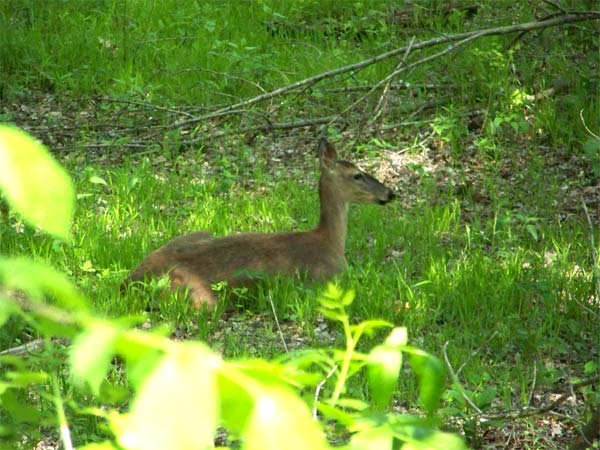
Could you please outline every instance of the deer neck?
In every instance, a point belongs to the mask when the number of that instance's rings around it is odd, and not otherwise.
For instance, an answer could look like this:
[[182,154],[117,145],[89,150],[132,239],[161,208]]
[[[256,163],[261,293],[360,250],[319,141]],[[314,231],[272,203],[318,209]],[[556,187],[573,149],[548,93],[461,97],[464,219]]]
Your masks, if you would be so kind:
[[345,250],[345,243],[347,234],[348,218],[348,203],[344,198],[344,194],[340,191],[332,180],[327,179],[326,175],[322,175],[319,182],[320,212],[320,221],[317,230],[323,234],[337,253],[343,255]]

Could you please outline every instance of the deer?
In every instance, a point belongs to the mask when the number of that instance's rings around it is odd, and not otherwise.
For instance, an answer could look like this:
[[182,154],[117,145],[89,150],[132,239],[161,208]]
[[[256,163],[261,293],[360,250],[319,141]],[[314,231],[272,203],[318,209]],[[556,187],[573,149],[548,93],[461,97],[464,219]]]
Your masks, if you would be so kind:
[[125,288],[132,283],[167,276],[172,290],[186,290],[193,307],[197,309],[206,306],[211,309],[217,304],[217,292],[212,287],[224,281],[227,288],[248,287],[257,282],[257,275],[304,275],[314,281],[325,281],[346,269],[347,263],[345,252],[348,224],[348,211],[350,203],[372,203],[384,205],[394,199],[396,194],[382,183],[350,162],[337,159],[337,149],[323,137],[318,143],[318,152],[320,167],[319,191],[320,205],[320,219],[316,228],[306,231],[259,233],[243,233],[217,237],[206,231],[199,231],[177,237],[147,255],[122,283]]

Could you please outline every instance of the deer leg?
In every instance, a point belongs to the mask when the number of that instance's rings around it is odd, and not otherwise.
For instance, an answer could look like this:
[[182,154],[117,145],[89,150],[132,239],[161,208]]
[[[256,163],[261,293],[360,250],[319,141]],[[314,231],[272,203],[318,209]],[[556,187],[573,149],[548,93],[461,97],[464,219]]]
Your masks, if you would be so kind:
[[172,290],[183,288],[188,290],[189,298],[194,308],[199,309],[204,305],[205,305],[212,309],[216,304],[216,300],[213,292],[209,284],[196,275],[192,274],[186,270],[181,268],[175,268],[170,272],[171,286]]

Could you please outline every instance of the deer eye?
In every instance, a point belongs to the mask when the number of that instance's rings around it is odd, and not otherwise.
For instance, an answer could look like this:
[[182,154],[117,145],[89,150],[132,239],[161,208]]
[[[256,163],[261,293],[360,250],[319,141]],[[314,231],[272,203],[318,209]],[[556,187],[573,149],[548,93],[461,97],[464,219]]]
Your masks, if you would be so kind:
[[356,180],[359,180],[363,178],[363,177],[362,173],[357,173],[352,177]]

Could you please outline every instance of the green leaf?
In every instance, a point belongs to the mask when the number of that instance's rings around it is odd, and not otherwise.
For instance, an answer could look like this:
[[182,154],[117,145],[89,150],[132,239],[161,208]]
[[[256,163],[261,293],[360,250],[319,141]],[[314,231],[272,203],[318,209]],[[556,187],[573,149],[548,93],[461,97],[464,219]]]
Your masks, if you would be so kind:
[[329,310],[333,310],[337,311],[341,309],[341,306],[339,301],[325,298],[321,298],[320,297],[319,302],[323,309],[324,308]]
[[329,419],[334,420],[340,424],[348,428],[354,424],[356,415],[347,412],[341,409],[334,406],[329,405],[325,403],[318,403],[317,408],[323,415]]
[[232,432],[240,434],[246,427],[254,405],[254,400],[245,387],[246,383],[240,380],[240,374],[232,374],[232,370],[229,366],[228,369],[221,372],[217,375],[217,379],[220,405],[220,415],[223,425]]
[[319,308],[320,313],[325,317],[331,320],[336,321],[344,321],[348,316],[344,313],[338,312],[336,311],[323,308]]
[[355,340],[359,337],[364,333],[370,334],[374,331],[380,328],[388,328],[394,326],[389,322],[378,319],[374,319],[370,320],[366,320],[359,323],[350,327],[351,331],[355,334]]
[[[137,339],[138,334],[132,332],[121,335],[115,344],[118,354],[125,359],[127,367],[127,377],[132,386],[137,390],[143,384],[149,375],[162,361],[164,354],[160,349],[160,345],[155,345],[149,340],[143,340]],[[144,336],[151,336],[160,340],[160,336],[144,334]]]
[[393,448],[393,434],[385,427],[379,427],[359,432],[353,435],[348,448],[352,450],[384,450]]
[[143,383],[128,415],[111,417],[111,423],[118,431],[118,440],[121,446],[127,449],[152,450],[183,450],[212,448],[218,414],[216,372],[222,363],[218,357],[199,344],[178,344],[171,347],[157,367]]
[[406,345],[408,341],[407,327],[396,327],[391,331],[390,335],[386,338],[385,343],[386,345],[400,348]]
[[599,158],[600,160],[600,140],[593,138],[589,138],[583,145],[583,149],[587,156],[591,158]]
[[[249,391],[254,399],[254,407],[245,432],[243,438],[245,450],[303,450],[307,449],[316,450],[329,448],[318,424],[311,416],[307,406],[295,395],[287,389],[277,385],[263,386],[250,384]],[[289,432],[293,431],[293,435]]]
[[74,340],[70,355],[70,363],[75,380],[80,381],[86,381],[89,385],[93,393],[98,396],[100,391],[100,387],[108,370],[114,351],[115,343],[119,335],[119,331],[113,326],[99,322],[92,324]]
[[64,239],[68,239],[75,199],[74,190],[70,178],[63,168],[55,161],[43,145],[30,136],[16,128],[0,125],[0,188],[4,193],[10,205],[24,217],[30,224],[40,227],[48,232]]
[[298,387],[305,385],[305,380],[309,384],[314,385],[321,380],[319,376],[316,376],[297,370],[290,366],[264,360],[260,359],[249,359],[236,362],[236,367],[245,374],[264,384],[278,384],[286,386],[291,385]]
[[400,448],[403,450],[467,450],[468,448],[461,438],[457,435],[442,432],[434,430],[426,434],[421,433],[421,435],[414,440],[405,444]]
[[0,404],[12,417],[17,423],[35,423],[40,419],[41,413],[39,409],[29,405],[21,403],[17,397],[14,389],[9,389],[4,391],[0,397]]
[[340,398],[336,403],[337,406],[348,410],[360,411],[364,411],[368,409],[369,405],[365,402],[361,400],[352,398]]
[[[371,421],[375,420],[375,424],[381,426],[385,424],[396,439],[396,443],[403,443],[395,447],[405,450],[467,450],[467,447],[458,435],[442,432],[436,429],[439,421],[431,418],[421,418],[409,415],[388,414],[382,417],[372,417]],[[366,422],[362,424],[363,428],[370,424]]]
[[533,238],[536,241],[538,241],[538,234],[537,227],[533,224],[528,224],[527,223],[526,228],[529,233]]
[[368,357],[368,364],[367,371],[369,383],[373,400],[377,409],[382,410],[388,406],[392,397],[393,393],[396,388],[402,363],[402,352],[396,347],[385,345],[381,345],[373,348]]
[[35,262],[23,257],[15,257],[13,258],[0,258],[0,284],[6,289],[13,289],[23,291],[29,299],[36,301],[42,300],[45,296],[49,296],[70,309],[75,309],[75,312],[82,312],[88,310],[87,300],[79,294],[75,288],[63,274],[40,262]]
[[346,290],[341,298],[341,302],[345,307],[351,305],[353,302],[355,298],[355,291],[353,290]]
[[44,372],[20,371],[12,371],[10,372],[6,372],[5,375],[6,379],[9,380],[12,387],[24,387],[33,384],[40,384],[48,382],[48,375]]
[[24,371],[28,370],[28,366],[22,358],[16,355],[6,354],[0,354],[0,367],[3,367],[4,371],[9,366],[16,371]]
[[591,361],[587,361],[584,365],[584,372],[586,375],[590,375],[596,372],[600,366],[598,362],[597,361],[589,360]]
[[106,442],[98,443],[93,443],[82,446],[77,446],[77,450],[117,450],[118,448],[108,441],[104,441]]
[[440,360],[433,356],[419,349],[407,346],[404,346],[402,350],[410,354],[409,360],[411,365],[419,380],[419,401],[424,408],[429,414],[433,414],[438,407],[444,386],[445,372],[444,368]]
[[108,183],[102,178],[94,175],[89,178],[90,183],[94,184],[98,184],[106,186],[108,186]]
[[[402,364],[402,355],[401,351],[408,341],[406,327],[396,327],[391,332],[383,345],[374,347],[368,356],[368,364],[367,373],[372,395],[376,408],[380,410],[384,409],[388,406],[394,391],[396,387]],[[391,326],[389,323],[383,322],[384,325]],[[374,323],[379,326],[383,326],[376,323]]]
[[494,388],[488,388],[479,393],[475,394],[473,401],[479,408],[484,409],[490,407],[493,401],[497,395],[497,390]]
[[6,298],[0,293],[0,328],[7,322],[11,315],[18,312],[18,308],[10,301]]

